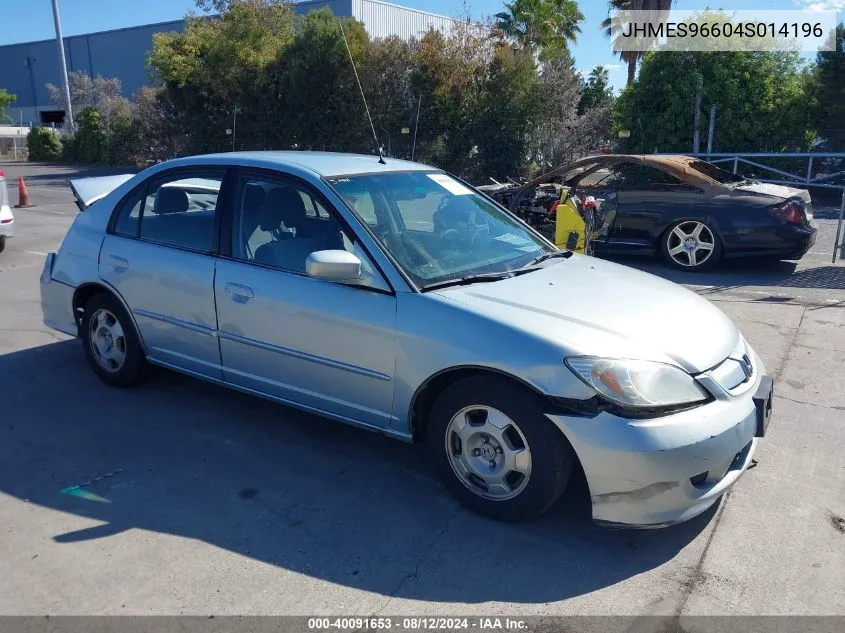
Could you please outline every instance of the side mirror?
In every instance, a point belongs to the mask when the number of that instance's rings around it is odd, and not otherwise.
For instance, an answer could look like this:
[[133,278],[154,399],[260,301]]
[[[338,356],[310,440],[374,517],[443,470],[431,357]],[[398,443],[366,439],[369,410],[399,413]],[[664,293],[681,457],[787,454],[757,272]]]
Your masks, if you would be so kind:
[[309,277],[331,281],[347,281],[359,279],[361,275],[361,261],[357,256],[344,250],[324,250],[311,253],[306,260],[306,273]]

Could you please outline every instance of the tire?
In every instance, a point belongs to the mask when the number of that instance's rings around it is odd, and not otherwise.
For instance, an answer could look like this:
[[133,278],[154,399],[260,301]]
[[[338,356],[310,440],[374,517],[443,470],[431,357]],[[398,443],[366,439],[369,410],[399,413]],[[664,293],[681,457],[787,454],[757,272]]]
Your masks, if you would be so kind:
[[[427,439],[437,473],[442,483],[458,501],[479,514],[503,521],[525,521],[535,519],[551,507],[562,495],[567,485],[575,457],[566,439],[545,416],[540,399],[526,389],[504,378],[471,375],[448,386],[436,399],[431,409]],[[494,486],[480,476],[479,471],[494,482]],[[522,444],[523,452],[516,456]],[[503,428],[493,427],[492,421]]]
[[721,240],[715,229],[705,222],[698,220],[683,220],[673,224],[661,237],[660,247],[664,261],[675,268],[692,272],[698,272],[710,270],[722,260],[723,250]]
[[0,236],[0,253],[1,253],[5,250],[6,244],[6,236]]
[[129,387],[139,383],[145,378],[147,365],[134,325],[118,300],[107,293],[101,293],[93,296],[86,304],[80,330],[85,355],[93,370],[103,382],[113,387]]

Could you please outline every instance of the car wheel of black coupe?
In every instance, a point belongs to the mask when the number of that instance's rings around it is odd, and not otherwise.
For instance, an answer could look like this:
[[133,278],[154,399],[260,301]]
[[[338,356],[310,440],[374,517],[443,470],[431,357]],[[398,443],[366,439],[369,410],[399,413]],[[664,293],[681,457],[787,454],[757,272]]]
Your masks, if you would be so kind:
[[665,261],[676,268],[689,271],[702,271],[711,269],[718,264],[722,257],[722,247],[720,239],[714,229],[704,222],[696,220],[685,220],[676,223],[665,232],[661,239],[661,251]]
[[86,357],[95,373],[108,385],[116,387],[128,387],[138,383],[146,376],[146,360],[133,324],[118,300],[110,295],[103,293],[92,297],[85,306],[80,332]]
[[445,389],[436,399],[431,410],[427,437],[438,474],[444,486],[462,503],[478,513],[500,520],[515,521],[535,519],[553,505],[564,492],[573,466],[574,454],[565,438],[544,415],[540,399],[529,391],[504,378],[472,376],[457,381]]

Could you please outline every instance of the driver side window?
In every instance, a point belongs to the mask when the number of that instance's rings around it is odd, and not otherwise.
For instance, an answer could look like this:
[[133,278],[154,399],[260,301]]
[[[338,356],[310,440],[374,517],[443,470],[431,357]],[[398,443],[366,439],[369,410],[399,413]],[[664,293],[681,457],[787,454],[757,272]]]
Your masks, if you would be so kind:
[[291,273],[306,275],[306,259],[312,252],[328,250],[344,250],[354,254],[361,260],[364,285],[384,289],[388,287],[369,259],[365,251],[343,227],[333,211],[328,209],[308,188],[297,183],[260,176],[240,176],[235,195],[232,254],[237,259],[270,267]]

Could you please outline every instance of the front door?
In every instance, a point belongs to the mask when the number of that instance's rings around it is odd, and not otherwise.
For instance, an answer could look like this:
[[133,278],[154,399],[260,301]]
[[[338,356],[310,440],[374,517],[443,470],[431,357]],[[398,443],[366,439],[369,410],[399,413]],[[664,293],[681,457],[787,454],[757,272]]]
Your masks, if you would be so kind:
[[[396,349],[396,298],[349,230],[344,228],[327,202],[307,184],[262,173],[243,173],[239,176],[234,197],[230,257],[221,257],[217,264],[215,286],[220,346],[224,377],[228,382],[340,419],[381,428],[390,426]],[[311,278],[305,274],[305,260],[312,251],[346,249],[361,258],[364,280],[354,285]]]
[[149,356],[156,361],[204,376],[222,378],[219,348],[216,336],[217,327],[214,296],[217,203],[224,174],[223,170],[199,170],[188,172],[181,170],[157,177],[143,184],[123,200],[102,245],[99,263],[100,276],[117,290],[132,312]]

